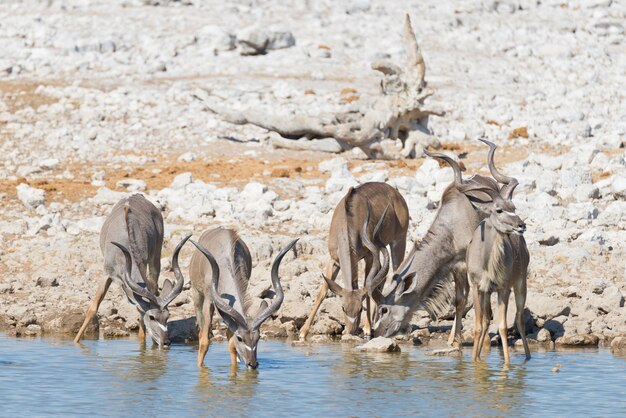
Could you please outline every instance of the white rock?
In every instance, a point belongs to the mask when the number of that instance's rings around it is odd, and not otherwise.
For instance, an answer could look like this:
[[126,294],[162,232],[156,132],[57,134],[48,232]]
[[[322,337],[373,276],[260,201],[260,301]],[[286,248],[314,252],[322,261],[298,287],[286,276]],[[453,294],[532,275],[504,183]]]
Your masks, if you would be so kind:
[[234,34],[228,32],[224,29],[220,27],[212,25],[206,25],[196,35],[198,45],[201,47],[207,47],[213,50],[214,52],[219,51],[226,51],[234,49],[236,44],[236,38]]
[[400,348],[394,340],[390,338],[381,337],[373,338],[373,339],[362,345],[356,347],[356,349],[362,351],[385,352],[401,352]]
[[340,177],[350,177],[352,176],[348,168],[348,163],[346,159],[341,157],[337,157],[332,159],[322,161],[318,166],[319,172],[330,172],[331,176]]
[[251,182],[246,185],[242,191],[240,197],[248,201],[256,201],[262,198],[263,194],[268,191],[268,186],[257,182]]
[[435,174],[439,171],[439,166],[437,162],[431,159],[427,159],[420,167],[416,172],[415,177],[418,183],[420,188],[426,190],[430,189],[435,183]]
[[582,202],[578,203],[574,203],[570,204],[566,207],[566,213],[567,219],[573,222],[577,222],[579,220],[591,220],[597,218],[599,212],[597,208],[590,202]]
[[20,177],[27,177],[33,174],[40,173],[41,169],[42,168],[29,165],[21,165],[17,170],[16,174]]
[[412,177],[404,176],[399,176],[401,177],[396,177],[389,179],[389,184],[404,193],[414,194],[419,193],[422,191],[420,183],[416,179]]
[[610,189],[613,194],[618,198],[625,199],[626,197],[626,176],[620,175],[615,175],[611,183]]
[[626,220],[626,201],[615,201],[607,206],[603,211],[601,211],[596,220],[598,225],[614,227],[624,227],[620,224]]
[[31,226],[28,231],[28,235],[35,235],[42,231],[47,231],[52,225],[54,221],[53,215],[49,214],[41,217],[36,221],[36,223]]
[[146,189],[146,183],[142,180],[129,178],[125,179],[116,182],[116,188],[123,188],[131,192],[142,191]]
[[198,155],[192,152],[187,152],[182,154],[178,157],[178,161],[185,162],[191,162],[196,160]]
[[76,226],[81,230],[90,232],[95,233],[99,233],[103,225],[106,218],[105,216],[98,216],[92,217],[82,219],[76,222]]
[[605,232],[595,228],[590,228],[585,230],[582,234],[580,234],[576,240],[577,242],[590,243],[596,243],[600,245],[606,245],[606,237]]
[[560,169],[563,163],[563,156],[553,156],[541,154],[531,154],[528,159],[535,162],[539,165],[547,169],[555,171]]
[[95,203],[104,204],[114,204],[129,194],[122,192],[117,192],[109,189],[105,187],[102,187],[98,189],[95,197],[93,198]]
[[269,32],[265,29],[259,26],[253,26],[241,30],[237,35],[237,42],[240,54],[245,55],[256,55],[265,53],[269,43]]
[[193,181],[192,173],[188,172],[187,172],[179,174],[175,177],[170,186],[171,189],[175,190],[179,190],[183,189],[188,185],[194,182]]
[[389,174],[387,170],[376,170],[374,171],[368,172],[368,173],[359,177],[359,181],[362,183],[369,182],[385,182],[389,179]]
[[345,8],[345,12],[348,14],[355,14],[361,12],[367,12],[371,7],[371,0],[350,0],[342,4]]
[[455,142],[459,142],[463,141],[467,139],[467,135],[465,131],[457,129],[453,129],[449,131],[449,136],[451,140]]
[[614,150],[618,149],[623,146],[624,142],[624,137],[619,135],[620,134],[610,134],[608,135],[607,135],[602,138],[602,142],[605,147],[610,150]]
[[39,164],[40,168],[41,168],[45,170],[50,170],[56,168],[59,164],[59,160],[56,158],[47,158],[49,159],[42,160]]
[[294,46],[296,43],[295,39],[293,35],[290,31],[275,31],[270,34],[268,46],[268,49],[273,50],[288,48]]
[[26,221],[22,220],[18,220],[14,221],[0,221],[0,234],[23,234],[27,232],[28,225]]
[[332,177],[326,181],[325,188],[326,193],[339,193],[342,195],[347,192],[350,187],[355,187],[360,184],[351,176],[347,178],[345,177]]
[[600,193],[599,189],[596,185],[592,184],[585,184],[580,186],[575,190],[573,195],[574,199],[578,202],[586,202],[592,199],[596,199],[600,197]]
[[435,181],[437,186],[441,185],[445,185],[446,186],[451,183],[454,179],[454,173],[452,168],[450,167],[443,167],[436,172],[435,177]]
[[556,297],[548,296],[542,293],[529,292],[527,300],[527,306],[530,311],[538,317],[548,320],[564,315],[568,315],[571,309],[568,303],[565,302]]
[[45,191],[40,189],[34,188],[25,183],[22,183],[16,187],[17,191],[17,195],[20,201],[27,207],[33,209],[45,203]]
[[105,175],[105,171],[99,171],[92,174],[91,179],[91,185],[99,187],[105,186],[105,181],[104,183]]

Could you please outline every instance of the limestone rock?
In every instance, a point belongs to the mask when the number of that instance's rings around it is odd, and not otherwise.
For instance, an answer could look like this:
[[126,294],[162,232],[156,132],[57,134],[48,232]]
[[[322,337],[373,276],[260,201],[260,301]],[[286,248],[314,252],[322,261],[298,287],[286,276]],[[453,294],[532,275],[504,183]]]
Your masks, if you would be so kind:
[[[44,329],[46,333],[59,334],[74,335],[77,333],[85,318],[85,311],[76,309],[77,310],[61,311],[43,320]],[[89,323],[84,335],[86,337],[98,337],[99,331],[99,322],[97,316],[94,316],[93,320]]]
[[579,334],[577,335],[563,336],[556,339],[555,344],[558,346],[597,346],[599,342],[599,337],[595,335],[583,335]]
[[610,346],[612,352],[626,352],[626,336],[618,336],[613,339]]
[[28,208],[34,209],[41,205],[45,204],[45,191],[43,190],[32,187],[25,183],[21,183],[16,187],[19,200]]
[[401,351],[399,346],[393,339],[389,338],[382,337],[378,337],[373,339],[362,345],[356,347],[356,349],[361,351],[376,352],[399,352]]

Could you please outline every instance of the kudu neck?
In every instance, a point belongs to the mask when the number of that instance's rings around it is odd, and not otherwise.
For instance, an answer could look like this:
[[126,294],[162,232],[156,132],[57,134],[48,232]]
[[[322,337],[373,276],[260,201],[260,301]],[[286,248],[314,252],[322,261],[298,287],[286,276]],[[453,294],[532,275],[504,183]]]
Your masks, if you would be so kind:
[[414,290],[402,296],[400,303],[410,306],[416,306],[425,299],[429,297],[431,292],[439,281],[441,275],[445,273],[441,271],[454,257],[455,253],[452,247],[453,245],[452,239],[443,231],[436,233],[429,231],[426,236],[416,247],[415,257],[407,275],[414,274],[413,282],[405,287],[406,292],[412,285]]

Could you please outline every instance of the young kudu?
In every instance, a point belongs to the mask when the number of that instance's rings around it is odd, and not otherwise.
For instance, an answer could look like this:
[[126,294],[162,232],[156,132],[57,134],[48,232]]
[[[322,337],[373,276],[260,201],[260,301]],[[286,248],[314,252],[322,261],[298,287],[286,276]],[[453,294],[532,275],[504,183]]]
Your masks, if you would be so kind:
[[511,287],[514,291],[516,306],[516,325],[521,336],[527,361],[530,356],[523,317],[527,288],[527,272],[529,261],[529,254],[523,234],[526,228],[525,224],[515,213],[515,207],[511,199],[515,188],[518,184],[516,179],[502,175],[496,168],[493,160],[496,147],[493,143],[483,140],[490,148],[488,159],[489,168],[492,175],[497,181],[504,184],[499,193],[493,193],[494,204],[490,208],[490,216],[483,220],[475,230],[467,250],[467,268],[468,276],[473,286],[472,290],[475,312],[474,344],[472,354],[473,362],[479,359],[490,321],[490,294],[496,290],[498,297],[498,305],[499,331],[502,343],[505,365],[510,363],[507,335],[507,311]]
[[160,293],[164,296],[159,296],[158,279],[160,272],[160,260],[163,241],[163,221],[160,211],[141,195],[133,195],[117,203],[105,221],[100,234],[100,245],[104,258],[105,279],[101,281],[93,301],[87,311],[85,320],[75,338],[75,343],[80,340],[87,326],[96,313],[112,281],[119,280],[129,301],[136,306],[140,315],[140,324],[139,339],[144,342],[146,333],[159,346],[170,345],[167,330],[167,323],[169,316],[168,306],[182,291],[184,280],[178,265],[178,257],[180,250],[190,236],[185,237],[177,246],[172,257],[172,268],[176,278],[175,284],[166,278]]
[[[377,270],[372,270],[375,255],[363,244],[361,230],[365,227],[370,235],[374,236],[375,221],[381,222],[380,229],[375,238],[379,241],[380,246],[390,246],[393,268],[397,268],[404,256],[409,217],[407,204],[399,192],[388,184],[377,182],[369,182],[355,188],[350,188],[335,209],[331,223],[328,242],[328,247],[330,258],[323,276],[324,281],[307,319],[300,331],[300,340],[305,340],[317,312],[329,289],[341,297],[344,316],[344,334],[356,334],[359,328],[363,299],[366,299],[366,312],[365,335],[371,335],[370,299],[366,296],[372,292],[365,285],[359,289],[358,278],[358,262],[365,258],[365,275],[371,279]],[[340,270],[342,274],[343,287],[335,281]],[[365,220],[369,209],[372,222]]]
[[461,345],[461,317],[466,304],[468,288],[465,260],[466,249],[474,231],[485,214],[483,205],[489,206],[492,199],[487,191],[498,190],[498,184],[492,179],[478,174],[464,181],[458,165],[453,159],[443,154],[424,151],[429,157],[444,159],[454,170],[454,180],[443,192],[438,212],[425,237],[414,247],[400,267],[388,289],[382,291],[374,289],[372,296],[378,305],[375,324],[374,336],[393,336],[407,325],[415,311],[420,307],[427,309],[432,315],[436,315],[446,308],[454,290],[456,315],[450,341]]
[[228,329],[229,348],[232,366],[237,366],[237,356],[245,363],[248,368],[254,369],[258,368],[257,347],[260,336],[260,325],[281,307],[284,295],[278,274],[280,264],[286,253],[292,249],[298,240],[294,240],[278,254],[272,265],[271,278],[275,296],[270,306],[264,300],[255,315],[250,315],[251,308],[247,288],[251,272],[251,257],[248,248],[242,239],[232,230],[219,227],[205,232],[201,236],[198,243],[191,241],[198,249],[192,256],[190,267],[190,276],[199,329],[199,346],[197,365],[201,368],[208,349],[214,308],[216,308]]

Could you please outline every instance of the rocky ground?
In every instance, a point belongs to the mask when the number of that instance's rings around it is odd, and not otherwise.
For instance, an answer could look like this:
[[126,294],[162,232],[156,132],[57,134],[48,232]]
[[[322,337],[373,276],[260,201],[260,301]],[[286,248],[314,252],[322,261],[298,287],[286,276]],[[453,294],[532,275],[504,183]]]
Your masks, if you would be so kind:
[[[269,268],[273,256],[294,237],[300,237],[296,257],[287,255],[280,270],[286,295],[280,314],[263,328],[268,336],[296,336],[321,285],[320,273],[327,259],[326,235],[334,206],[349,187],[369,180],[386,181],[400,189],[410,206],[410,239],[419,240],[434,217],[441,193],[452,178],[451,170],[426,159],[366,161],[362,152],[353,150],[337,155],[319,152],[273,149],[271,133],[253,126],[235,126],[222,121],[199,98],[216,100],[233,109],[252,106],[287,117],[297,111],[324,118],[357,106],[376,95],[378,77],[369,64],[378,58],[404,59],[401,31],[404,12],[410,13],[427,65],[426,81],[436,94],[427,100],[446,111],[445,117],[432,117],[429,127],[447,151],[459,155],[469,174],[485,171],[486,148],[475,139],[484,135],[501,146],[495,159],[504,172],[521,180],[514,202],[528,225],[527,239],[531,255],[527,319],[536,341],[548,344],[599,344],[625,333],[626,179],[624,140],[626,136],[626,42],[624,38],[625,4],[609,0],[571,1],[366,1],[135,1],[50,1],[9,2],[0,5],[0,274],[0,323],[10,334],[74,333],[104,273],[97,235],[106,215],[120,198],[138,190],[163,209],[166,226],[162,279],[173,276],[169,271],[171,252],[182,236],[219,225],[237,228],[252,251],[254,268],[249,291],[258,299],[270,285]],[[114,284],[100,309],[100,331],[106,337],[126,336],[137,329],[137,314]],[[187,288],[172,305],[171,330],[179,339],[194,338],[193,304]],[[423,342],[443,338],[451,323],[448,319],[433,320],[420,310],[407,337]],[[311,334],[341,335],[342,312],[336,296],[326,299]],[[181,262],[186,275],[191,246],[182,251]],[[473,327],[471,310],[465,321],[466,338]]]

